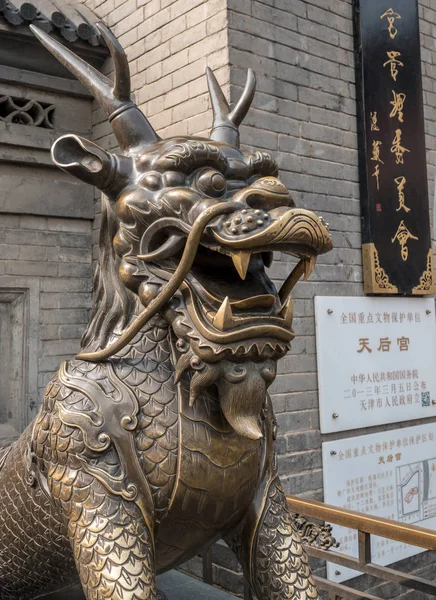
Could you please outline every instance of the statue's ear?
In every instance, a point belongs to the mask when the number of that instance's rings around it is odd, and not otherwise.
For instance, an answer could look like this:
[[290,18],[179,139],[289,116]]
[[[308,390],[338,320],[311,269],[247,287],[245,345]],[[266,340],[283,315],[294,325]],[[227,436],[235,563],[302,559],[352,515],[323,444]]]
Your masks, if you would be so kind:
[[115,192],[113,188],[117,187],[117,172],[119,172],[119,159],[114,155],[107,152],[94,143],[86,139],[76,135],[65,135],[56,140],[51,149],[51,153],[54,164],[66,172],[72,175],[80,180],[92,185],[105,192]]

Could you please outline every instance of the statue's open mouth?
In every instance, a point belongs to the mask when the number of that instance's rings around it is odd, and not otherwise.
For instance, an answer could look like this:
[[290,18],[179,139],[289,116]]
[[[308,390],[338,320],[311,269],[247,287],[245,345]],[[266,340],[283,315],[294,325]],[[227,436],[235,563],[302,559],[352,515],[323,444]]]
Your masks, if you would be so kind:
[[[282,303],[275,287],[265,270],[265,261],[269,258],[261,253],[253,253],[243,281],[235,269],[231,257],[201,247],[190,272],[182,289],[185,306],[195,330],[214,349],[216,359],[223,355],[255,358],[276,355],[277,359],[289,350],[289,342],[295,337],[292,328],[293,308],[291,295]],[[208,284],[208,272],[212,268],[206,265],[213,264],[214,280],[212,285]]]
[[[317,255],[329,251],[332,246],[330,234],[324,222],[312,212],[295,208],[285,187],[276,178],[268,177],[256,181],[253,185],[238,192],[231,201],[242,203],[243,207],[231,214],[221,217],[207,228],[207,237],[199,247],[194,262],[182,288],[185,305],[195,329],[201,337],[220,349],[218,354],[226,353],[242,357],[277,358],[285,354],[294,335],[292,328],[293,306],[291,291],[301,277],[308,278],[315,266]],[[264,269],[270,266],[273,251],[278,251],[296,256],[300,260],[278,291]],[[212,269],[214,277],[209,277]]]

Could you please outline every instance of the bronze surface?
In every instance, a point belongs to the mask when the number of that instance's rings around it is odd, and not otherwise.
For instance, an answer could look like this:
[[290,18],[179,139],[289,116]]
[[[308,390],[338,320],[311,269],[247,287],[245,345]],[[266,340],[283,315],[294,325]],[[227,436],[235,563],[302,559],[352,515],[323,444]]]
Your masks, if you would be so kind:
[[[0,598],[28,600],[65,587],[79,578],[88,600],[156,600],[155,574],[174,567],[208,548],[216,539],[225,538],[237,553],[254,595],[263,600],[318,598],[303,546],[278,479],[274,446],[276,423],[267,390],[275,378],[277,361],[287,353],[292,337],[292,289],[300,277],[308,278],[319,255],[333,247],[325,222],[309,211],[296,208],[289,192],[279,179],[276,162],[265,153],[246,154],[239,149],[239,126],[253,98],[256,77],[250,71],[242,97],[231,111],[212,72],[207,73],[215,119],[211,139],[178,137],[162,141],[131,99],[129,67],[124,51],[108,29],[101,23],[98,28],[112,55],[115,72],[113,83],[49,36],[33,27],[36,36],[93,94],[106,113],[122,152],[117,156],[76,135],[64,135],[53,144],[52,157],[58,167],[104,192],[98,266],[96,270],[94,308],[77,358],[63,365],[48,386],[37,418],[16,443],[0,455]],[[266,272],[275,250],[297,256],[299,263],[281,290],[277,290]]]

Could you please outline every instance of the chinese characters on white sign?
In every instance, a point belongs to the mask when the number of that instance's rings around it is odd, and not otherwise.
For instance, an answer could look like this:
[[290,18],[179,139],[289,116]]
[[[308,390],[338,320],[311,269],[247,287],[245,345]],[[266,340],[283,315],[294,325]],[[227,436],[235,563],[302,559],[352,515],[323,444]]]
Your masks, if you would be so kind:
[[[322,447],[323,456],[324,502],[337,506],[432,529],[436,527],[436,423],[411,427],[324,443]],[[378,537],[372,537],[372,562],[384,566],[424,551],[416,547]],[[340,545],[337,551],[357,557],[358,553],[357,531],[345,527],[333,526],[333,533]],[[328,564],[328,579],[338,582],[349,579],[359,574],[353,570]]]
[[400,298],[315,297],[315,308],[321,433],[327,433],[427,417],[436,416],[436,329],[433,299]]

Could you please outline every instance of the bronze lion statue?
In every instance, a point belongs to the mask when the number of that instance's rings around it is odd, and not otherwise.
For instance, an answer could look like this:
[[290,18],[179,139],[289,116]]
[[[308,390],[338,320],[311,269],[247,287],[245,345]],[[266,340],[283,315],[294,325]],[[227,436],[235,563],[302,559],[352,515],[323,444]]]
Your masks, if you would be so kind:
[[[250,106],[255,90],[255,75],[249,70],[246,86],[237,104],[231,109],[211,70],[207,74],[214,119],[210,139],[179,137],[162,140],[131,99],[129,67],[125,53],[110,31],[100,22],[99,29],[115,62],[113,82],[42,31],[32,29],[42,44],[90,90],[107,115],[121,151],[115,155],[76,135],[64,135],[52,145],[53,163],[71,175],[98,188],[104,193],[93,311],[77,358],[63,364],[47,387],[38,415],[17,441],[0,452],[0,599],[31,600],[80,581],[88,600],[155,600],[155,574],[174,568],[223,537],[235,551],[253,593],[259,600],[316,599],[317,591],[279,481],[273,445],[277,430],[268,388],[275,379],[277,361],[287,353],[294,335],[291,290],[301,277],[308,278],[319,255],[333,247],[327,225],[312,212],[297,208],[287,188],[278,178],[278,166],[270,155],[259,152],[248,154],[240,151],[238,128]],[[276,251],[293,255],[300,260],[278,292],[266,273]]]

